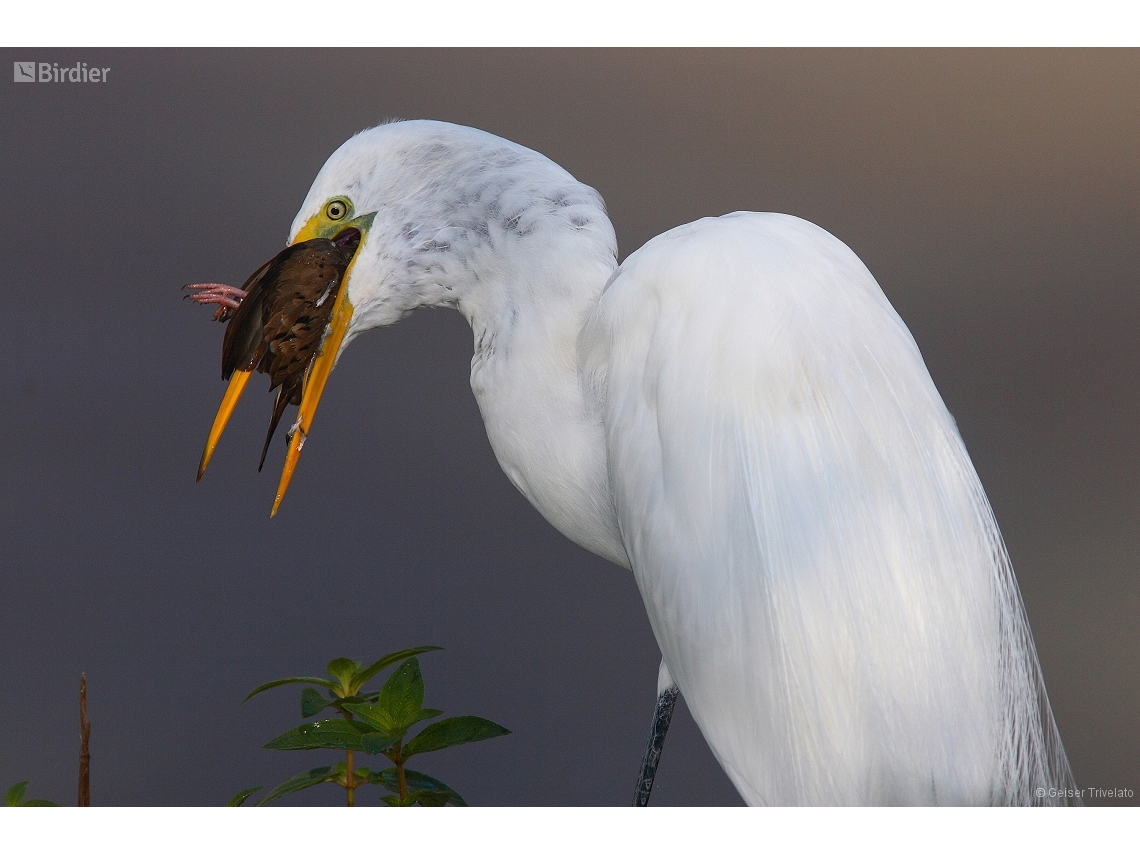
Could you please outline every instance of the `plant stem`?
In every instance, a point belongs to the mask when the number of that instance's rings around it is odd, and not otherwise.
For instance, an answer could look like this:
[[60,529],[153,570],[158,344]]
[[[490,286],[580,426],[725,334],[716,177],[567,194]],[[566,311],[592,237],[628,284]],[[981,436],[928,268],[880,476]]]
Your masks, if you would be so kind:
[[90,788],[89,773],[90,755],[89,751],[90,725],[86,715],[86,678],[84,672],[81,676],[79,705],[80,711],[81,750],[79,764],[78,795],[78,807],[90,807]]
[[[352,750],[346,750],[346,768],[345,785],[347,796],[347,807],[353,807],[355,803],[355,790],[356,786],[354,768],[354,755]],[[346,720],[352,720],[354,716],[349,712],[342,709],[342,714]]]
[[406,760],[402,753],[402,740],[383,754],[395,765],[397,775],[398,789],[398,795],[401,805],[407,797],[407,792],[404,768],[404,764]]
[[354,796],[356,786],[354,768],[354,755],[352,750],[346,750],[346,776],[347,806],[350,807],[354,806]]

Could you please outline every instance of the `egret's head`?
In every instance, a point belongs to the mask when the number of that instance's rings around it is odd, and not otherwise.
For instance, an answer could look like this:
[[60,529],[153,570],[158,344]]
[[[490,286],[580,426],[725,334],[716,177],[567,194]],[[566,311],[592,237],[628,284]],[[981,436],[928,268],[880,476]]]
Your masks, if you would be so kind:
[[[481,131],[437,121],[392,122],[364,131],[345,142],[323,165],[291,227],[289,245],[321,237],[335,242],[350,256],[322,343],[305,376],[300,406],[273,510],[277,510],[287,488],[329,374],[343,349],[362,330],[391,324],[419,307],[446,305],[461,309],[470,319],[487,310],[488,301],[503,290],[504,283],[557,282],[566,274],[565,247],[573,243],[576,257],[596,258],[604,270],[615,264],[616,240],[599,195],[541,154]],[[240,393],[241,376],[215,422],[222,425]],[[212,446],[208,444],[202,469]]]
[[540,155],[480,131],[439,122],[415,121],[390,123],[366,130],[345,142],[323,165],[291,227],[289,245],[320,237],[332,240],[351,254],[322,345],[308,373],[274,507],[274,514],[283,498],[327,380],[340,353],[361,330],[391,324],[423,305],[457,304],[457,287],[471,277],[472,253],[489,254],[489,221],[502,213],[494,208],[506,188],[517,183],[519,165],[539,163],[571,177]]
[[479,130],[437,121],[417,120],[386,123],[361,132],[340,145],[320,170],[292,225],[289,243],[316,237],[335,237],[354,227],[363,235],[341,291],[354,310],[341,348],[363,330],[391,324],[420,307],[447,305],[471,314],[464,302],[480,300],[475,283],[519,281],[536,266],[555,264],[561,242],[575,241],[597,247],[596,254],[612,265],[617,244],[600,196],[540,153]]

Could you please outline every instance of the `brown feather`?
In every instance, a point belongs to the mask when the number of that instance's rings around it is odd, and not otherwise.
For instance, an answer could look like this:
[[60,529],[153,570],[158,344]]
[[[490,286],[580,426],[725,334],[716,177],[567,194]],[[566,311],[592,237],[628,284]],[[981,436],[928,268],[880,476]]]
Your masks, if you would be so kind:
[[354,240],[335,242],[325,239],[315,239],[289,246],[255,272],[242,288],[248,293],[228,324],[223,344],[223,379],[228,379],[237,370],[255,370],[270,375],[270,390],[278,389],[259,469],[263,464],[268,446],[287,403],[299,404],[306,374],[319,351],[345,271],[360,239],[357,235]]
[[277,259],[275,258],[264,264],[250,276],[242,288],[247,294],[227,324],[223,342],[222,379],[228,381],[235,370],[252,370],[259,358],[258,351],[262,342],[262,326],[261,309],[265,294],[262,284],[266,273]]

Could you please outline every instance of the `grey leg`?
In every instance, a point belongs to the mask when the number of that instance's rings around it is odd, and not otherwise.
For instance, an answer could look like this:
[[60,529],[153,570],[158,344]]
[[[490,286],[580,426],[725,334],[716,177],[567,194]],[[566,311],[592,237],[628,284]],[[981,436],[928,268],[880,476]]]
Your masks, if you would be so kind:
[[643,758],[633,806],[642,807],[648,805],[654,779],[673,712],[679,689],[671,677],[664,660],[662,660],[659,673],[658,692],[650,737]]

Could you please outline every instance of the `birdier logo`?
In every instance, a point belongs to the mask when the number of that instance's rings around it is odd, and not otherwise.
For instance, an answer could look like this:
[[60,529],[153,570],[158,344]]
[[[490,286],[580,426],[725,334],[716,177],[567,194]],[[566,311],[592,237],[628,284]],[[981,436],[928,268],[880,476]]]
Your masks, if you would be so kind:
[[89,66],[86,62],[77,62],[72,66],[61,66],[57,63],[14,61],[14,82],[69,83],[107,83],[110,67]]

